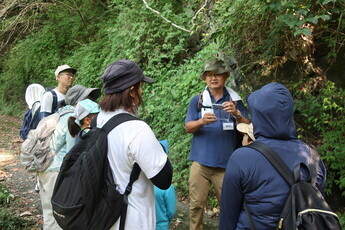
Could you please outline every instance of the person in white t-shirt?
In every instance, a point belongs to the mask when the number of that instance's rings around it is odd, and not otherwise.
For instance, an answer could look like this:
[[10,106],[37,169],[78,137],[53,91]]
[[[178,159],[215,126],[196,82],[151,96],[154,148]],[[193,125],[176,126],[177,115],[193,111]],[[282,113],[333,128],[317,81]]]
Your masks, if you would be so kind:
[[[71,87],[75,79],[77,71],[76,69],[72,68],[68,65],[64,64],[65,65],[58,66],[56,70],[55,71],[55,76],[58,84],[57,87],[48,92],[45,93],[42,98],[41,102],[40,115],[40,119],[43,119],[45,117],[50,115],[58,110],[58,104],[65,100],[65,95],[70,87]],[[56,95],[57,99],[55,99],[55,106],[54,103],[54,96],[55,98],[54,92]]]
[[[132,120],[123,123],[114,128],[108,135],[108,158],[113,174],[115,182],[120,193],[124,193],[129,180],[134,163],[138,163],[142,171],[138,179],[134,182],[132,191],[128,197],[129,201],[125,225],[125,229],[132,230],[150,230],[155,229],[156,221],[154,189],[154,185],[162,189],[168,189],[171,184],[173,170],[168,158],[152,130],[144,121],[138,120]],[[118,60],[107,67],[101,77],[103,84],[105,94],[99,103],[101,110],[97,117],[97,127],[101,127],[112,117],[120,113],[129,113],[135,116],[139,106],[143,104],[142,97],[142,86],[144,82],[153,83],[152,79],[145,76],[139,66],[132,61],[126,60]],[[110,229],[119,229],[120,219]]]
[[[57,87],[43,94],[42,98],[40,101],[40,112],[38,118],[37,125],[39,121],[48,116],[58,111],[59,107],[59,103],[65,105],[64,101],[65,99],[65,95],[74,82],[77,71],[77,69],[71,68],[69,65],[65,64],[57,67],[55,71],[55,75],[57,83],[58,83]],[[39,192],[38,182],[35,186],[35,192]],[[35,112],[37,108],[36,106]]]

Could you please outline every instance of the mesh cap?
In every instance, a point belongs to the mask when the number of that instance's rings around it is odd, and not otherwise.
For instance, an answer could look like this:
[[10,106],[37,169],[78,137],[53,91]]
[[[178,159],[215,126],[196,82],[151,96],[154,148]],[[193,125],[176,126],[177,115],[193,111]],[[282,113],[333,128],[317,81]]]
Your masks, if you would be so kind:
[[80,121],[90,114],[97,113],[101,112],[100,111],[98,104],[89,99],[86,99],[79,102],[78,103],[75,109],[74,116],[78,121]]

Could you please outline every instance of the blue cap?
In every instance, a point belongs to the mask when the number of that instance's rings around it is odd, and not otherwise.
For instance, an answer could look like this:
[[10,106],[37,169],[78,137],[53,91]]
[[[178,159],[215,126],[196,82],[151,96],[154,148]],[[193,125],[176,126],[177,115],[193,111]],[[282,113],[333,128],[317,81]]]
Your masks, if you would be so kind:
[[91,100],[90,99],[86,99],[79,102],[78,103],[75,109],[74,116],[78,121],[80,121],[90,114],[97,113],[101,112],[100,111],[99,105]]

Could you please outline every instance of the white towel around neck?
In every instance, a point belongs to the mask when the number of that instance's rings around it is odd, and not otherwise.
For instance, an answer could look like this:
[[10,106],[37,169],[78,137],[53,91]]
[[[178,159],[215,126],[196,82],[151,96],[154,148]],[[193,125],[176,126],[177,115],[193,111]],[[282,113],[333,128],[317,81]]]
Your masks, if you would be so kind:
[[[203,105],[201,109],[201,117],[203,117],[205,113],[214,113],[213,109],[212,109],[212,103],[210,94],[208,90],[207,91],[207,86],[206,86],[202,96],[202,105]],[[240,96],[232,89],[228,87],[226,87],[226,89],[230,95],[232,101],[237,101],[242,100]],[[205,108],[205,106],[207,107],[211,107],[211,108]]]

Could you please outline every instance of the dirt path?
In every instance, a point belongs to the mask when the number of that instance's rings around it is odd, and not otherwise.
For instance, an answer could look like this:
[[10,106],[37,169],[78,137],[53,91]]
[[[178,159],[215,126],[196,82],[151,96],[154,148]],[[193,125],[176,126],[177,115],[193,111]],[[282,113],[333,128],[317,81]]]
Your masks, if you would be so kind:
[[[42,214],[39,194],[35,192],[34,188],[35,182],[35,175],[24,170],[19,163],[20,144],[23,142],[19,136],[19,131],[21,124],[21,119],[7,116],[0,115],[0,183],[5,185],[13,196],[13,201],[11,205],[15,211],[12,215],[20,216],[23,218],[28,218],[37,223],[30,229],[37,230],[42,228]],[[188,213],[189,209],[189,205],[187,201],[179,201],[177,205],[177,211],[175,217],[171,223],[171,229],[178,230],[189,230],[189,218]],[[218,223],[217,219],[213,218],[214,212],[209,212],[204,214],[205,230],[211,230],[218,229]]]
[[11,206],[14,211],[13,215],[33,220],[36,224],[30,229],[41,229],[42,222],[41,209],[39,194],[34,191],[35,174],[30,174],[21,167],[19,163],[19,154],[21,141],[18,132],[21,123],[21,119],[0,115],[0,179],[0,183],[5,185],[5,186],[12,195],[8,198],[12,199]]

